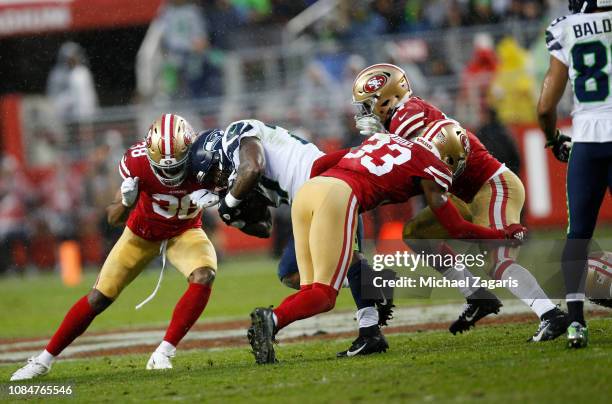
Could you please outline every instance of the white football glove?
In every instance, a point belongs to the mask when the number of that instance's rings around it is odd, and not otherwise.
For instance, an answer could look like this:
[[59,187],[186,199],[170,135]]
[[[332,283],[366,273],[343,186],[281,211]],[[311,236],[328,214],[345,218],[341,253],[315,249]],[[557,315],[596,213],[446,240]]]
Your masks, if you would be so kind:
[[128,177],[123,180],[120,188],[121,192],[122,204],[126,207],[131,207],[137,199],[138,193],[138,187],[139,177]]
[[200,209],[205,209],[212,206],[218,204],[220,199],[218,195],[208,190],[204,189],[200,189],[192,192],[189,196],[193,204],[197,206]]
[[356,127],[359,131],[361,135],[370,136],[376,133],[385,133],[387,132],[377,116],[366,116],[364,117],[355,117]]

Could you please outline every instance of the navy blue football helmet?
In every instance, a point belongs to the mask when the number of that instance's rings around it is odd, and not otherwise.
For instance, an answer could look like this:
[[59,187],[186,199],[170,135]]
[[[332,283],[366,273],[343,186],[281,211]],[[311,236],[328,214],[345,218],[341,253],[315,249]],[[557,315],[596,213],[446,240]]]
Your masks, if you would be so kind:
[[223,171],[223,163],[222,140],[224,132],[220,129],[210,129],[201,132],[194,141],[190,149],[189,165],[191,171],[195,176],[198,182],[203,183],[206,176],[212,169],[216,168],[220,171]]
[[593,11],[599,7],[607,7],[611,6],[609,1],[587,0],[569,0],[568,8],[572,13],[576,13],[583,12],[588,13]]

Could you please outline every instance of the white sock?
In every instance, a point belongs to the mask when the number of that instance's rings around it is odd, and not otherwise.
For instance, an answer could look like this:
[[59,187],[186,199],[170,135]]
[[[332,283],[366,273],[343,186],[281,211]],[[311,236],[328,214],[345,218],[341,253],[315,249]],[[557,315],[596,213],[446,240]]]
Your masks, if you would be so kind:
[[556,307],[550,300],[541,288],[533,275],[528,270],[516,263],[512,263],[502,274],[501,279],[506,281],[510,278],[517,281],[517,287],[507,287],[512,293],[530,307],[535,313],[539,317],[550,310]]
[[379,318],[378,311],[373,307],[364,307],[366,308],[359,309],[356,314],[357,319],[359,324],[359,328],[369,327],[378,324]]
[[342,288],[350,288],[350,285],[347,277],[345,277],[342,284]]
[[55,358],[55,356],[50,353],[46,350],[45,350],[40,354],[38,355],[37,360],[47,366],[51,365]]
[[176,352],[176,347],[170,343],[164,340],[160,344],[157,348],[156,351],[162,353],[167,356],[174,356]]
[[459,289],[463,296],[467,298],[475,292],[479,288],[475,287],[472,287],[472,280],[473,275],[467,269],[459,270],[454,268],[450,268],[446,270],[441,274],[447,279],[454,280],[460,282],[460,284],[464,284],[467,286],[459,286]]
[[566,302],[575,302],[573,301],[584,302],[586,298],[586,297],[584,293],[574,293],[570,294],[567,294],[566,297]]
[[274,325],[277,327],[278,325],[278,320],[276,315],[274,312],[272,313]]

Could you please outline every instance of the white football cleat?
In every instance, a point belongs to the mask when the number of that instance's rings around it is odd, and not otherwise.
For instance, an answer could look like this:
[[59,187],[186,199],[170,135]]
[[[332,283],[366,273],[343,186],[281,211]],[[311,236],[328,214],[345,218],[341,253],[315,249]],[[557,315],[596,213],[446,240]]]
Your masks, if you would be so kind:
[[13,373],[9,381],[16,381],[33,379],[34,378],[45,375],[50,371],[52,365],[46,365],[41,362],[36,357],[32,357],[28,359],[27,364]]
[[173,355],[169,356],[163,352],[154,351],[151,356],[146,366],[146,370],[157,370],[172,369],[173,367],[170,359],[175,356]]

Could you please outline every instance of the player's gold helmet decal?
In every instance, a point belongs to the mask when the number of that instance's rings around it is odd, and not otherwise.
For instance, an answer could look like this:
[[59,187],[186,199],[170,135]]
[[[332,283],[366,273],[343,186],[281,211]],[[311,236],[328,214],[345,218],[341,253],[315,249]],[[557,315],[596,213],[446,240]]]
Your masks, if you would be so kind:
[[377,64],[368,67],[360,72],[355,79],[353,86],[353,102],[358,109],[356,118],[373,115],[379,118],[383,124],[388,120],[398,103],[412,94],[410,84],[403,70],[397,66],[390,64]]
[[186,176],[186,166],[190,145],[195,137],[195,133],[191,125],[182,117],[174,114],[163,114],[153,122],[149,130],[145,139],[148,159],[155,175],[163,185],[174,187],[180,185]]
[[429,124],[421,134],[421,138],[433,145],[437,150],[441,159],[449,168],[455,178],[462,174],[465,168],[470,151],[469,139],[467,135],[467,131],[456,121],[449,119],[444,119],[435,121]]

